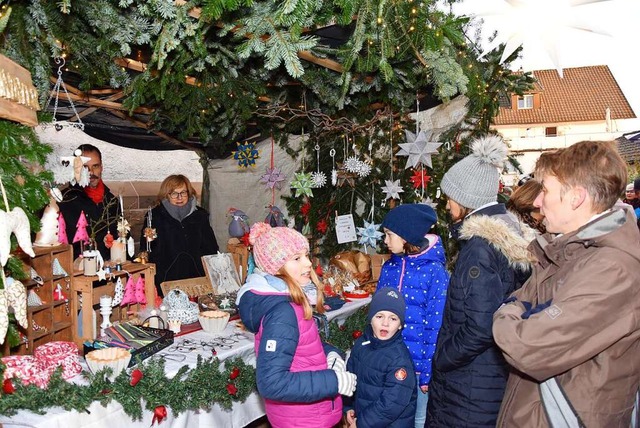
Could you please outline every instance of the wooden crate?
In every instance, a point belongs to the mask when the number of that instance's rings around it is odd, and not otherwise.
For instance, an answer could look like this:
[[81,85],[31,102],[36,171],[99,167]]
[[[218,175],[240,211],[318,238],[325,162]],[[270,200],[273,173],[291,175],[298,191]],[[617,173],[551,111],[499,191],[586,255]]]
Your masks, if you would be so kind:
[[205,277],[200,277],[169,281],[165,281],[160,284],[162,291],[165,296],[172,290],[179,289],[183,291],[190,296],[199,296],[214,293],[213,287],[208,277],[204,276]]

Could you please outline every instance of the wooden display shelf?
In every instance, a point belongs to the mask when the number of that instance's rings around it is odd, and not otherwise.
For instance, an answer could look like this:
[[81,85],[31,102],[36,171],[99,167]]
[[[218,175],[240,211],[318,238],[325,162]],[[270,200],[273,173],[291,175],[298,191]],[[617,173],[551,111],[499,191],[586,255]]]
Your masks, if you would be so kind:
[[[100,296],[105,295],[114,296],[115,280],[119,277],[126,286],[127,275],[138,276],[144,276],[144,290],[147,304],[154,304],[156,293],[154,280],[155,272],[155,265],[151,263],[142,264],[129,262],[122,265],[122,271],[113,271],[107,276],[107,280],[100,281],[97,276],[86,276],[81,272],[75,272],[73,277],[71,299],[77,308],[82,310],[82,332],[78,332],[75,338],[77,344],[81,347],[84,341],[95,339],[93,330],[94,308],[99,309]],[[115,307],[111,316],[111,321],[126,320],[142,308],[140,304],[134,304],[123,307]],[[73,325],[78,325],[77,318],[78,314],[76,310],[73,314],[74,320]],[[98,329],[101,319],[99,313],[96,317],[96,329]]]
[[[30,257],[22,252],[15,255],[22,260],[24,271],[29,278],[23,281],[28,293],[32,291],[36,292],[43,301],[42,305],[27,307],[28,328],[17,327],[24,340],[18,345],[10,349],[6,341],[1,348],[2,355],[23,354],[31,354],[36,346],[66,337],[70,341],[74,340],[74,309],[72,301],[54,301],[54,290],[59,283],[62,287],[64,294],[68,296],[71,290],[71,276],[53,275],[53,264],[56,259],[65,272],[71,273],[73,268],[73,254],[71,245],[61,244],[56,246],[44,247],[34,247],[35,257]],[[42,279],[42,284],[38,284],[29,277],[32,267]],[[34,331],[34,321],[40,329]]]

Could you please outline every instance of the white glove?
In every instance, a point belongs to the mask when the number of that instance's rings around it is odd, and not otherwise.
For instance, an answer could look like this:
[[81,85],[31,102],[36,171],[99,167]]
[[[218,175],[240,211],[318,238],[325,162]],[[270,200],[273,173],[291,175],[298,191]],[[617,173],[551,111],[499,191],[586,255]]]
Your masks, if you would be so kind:
[[336,371],[335,373],[337,377],[338,383],[338,392],[342,395],[348,396],[352,396],[356,388],[357,378],[355,374],[345,371]]
[[346,366],[345,362],[336,351],[331,351],[327,356],[327,364],[328,368],[337,371],[346,371]]

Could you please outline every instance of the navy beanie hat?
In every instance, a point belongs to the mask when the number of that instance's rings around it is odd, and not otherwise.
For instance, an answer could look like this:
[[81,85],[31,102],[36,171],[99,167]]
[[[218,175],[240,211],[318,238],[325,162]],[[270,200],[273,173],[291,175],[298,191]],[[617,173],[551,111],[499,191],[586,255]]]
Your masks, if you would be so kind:
[[403,204],[391,210],[384,218],[381,226],[388,229],[402,238],[410,244],[420,247],[423,245],[425,236],[437,221],[437,214],[429,205],[421,204]]
[[400,292],[395,288],[389,287],[385,287],[378,290],[374,295],[370,304],[369,312],[366,321],[370,323],[376,313],[382,311],[388,311],[396,314],[399,318],[402,326],[404,325],[405,313],[405,309],[406,307],[404,298]]
[[640,191],[640,178],[636,178],[634,181],[634,186],[633,184],[634,191]]

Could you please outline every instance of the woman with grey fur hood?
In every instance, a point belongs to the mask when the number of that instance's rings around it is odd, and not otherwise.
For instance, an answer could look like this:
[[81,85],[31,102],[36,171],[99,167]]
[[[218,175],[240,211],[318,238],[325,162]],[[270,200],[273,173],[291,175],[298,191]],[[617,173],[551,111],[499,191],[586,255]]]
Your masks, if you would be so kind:
[[519,221],[516,216],[496,201],[499,188],[499,170],[508,154],[504,143],[498,136],[489,136],[472,141],[472,153],[453,166],[444,176],[441,183],[441,189],[447,197],[447,209],[451,217],[453,238],[458,240],[460,249],[448,290],[442,325],[439,334],[432,369],[427,423],[428,427],[495,427],[508,375],[508,366],[494,342],[492,334],[492,317],[505,298],[522,285],[529,275],[532,259],[527,247],[534,236],[532,229]]

